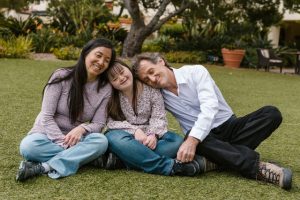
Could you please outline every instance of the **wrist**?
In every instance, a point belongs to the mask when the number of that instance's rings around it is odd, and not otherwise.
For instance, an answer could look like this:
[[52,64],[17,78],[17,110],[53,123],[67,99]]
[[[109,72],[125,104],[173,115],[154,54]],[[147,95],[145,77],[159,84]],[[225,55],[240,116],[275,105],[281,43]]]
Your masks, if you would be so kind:
[[197,146],[201,141],[194,137],[190,136],[188,136],[186,140],[187,141],[191,144],[195,146]]
[[79,131],[82,136],[86,134],[87,132],[85,128],[81,125],[79,125],[78,128]]

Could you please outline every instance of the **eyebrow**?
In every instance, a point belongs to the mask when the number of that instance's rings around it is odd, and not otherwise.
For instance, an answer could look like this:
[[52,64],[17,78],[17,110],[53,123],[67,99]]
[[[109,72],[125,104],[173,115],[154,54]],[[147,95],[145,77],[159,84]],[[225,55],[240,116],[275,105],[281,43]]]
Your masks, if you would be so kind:
[[102,55],[103,57],[104,55],[106,59],[107,58],[111,59],[111,56],[107,56],[104,54],[103,53],[101,50],[98,50],[94,53],[97,54],[98,53]]

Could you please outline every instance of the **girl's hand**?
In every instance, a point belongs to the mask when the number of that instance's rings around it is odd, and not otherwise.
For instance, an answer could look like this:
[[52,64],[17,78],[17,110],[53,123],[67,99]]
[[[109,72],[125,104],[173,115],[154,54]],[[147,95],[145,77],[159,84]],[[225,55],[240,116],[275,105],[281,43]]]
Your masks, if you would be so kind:
[[153,134],[146,137],[148,138],[143,142],[143,144],[153,150],[156,148],[157,143],[157,139],[155,135]]
[[146,142],[147,136],[141,129],[137,129],[134,134],[134,138],[138,141],[143,144],[144,142],[145,140]]
[[83,134],[87,132],[86,131],[83,127],[79,126],[77,126],[77,127],[73,129],[65,136],[64,143],[63,145],[67,147],[67,148],[71,147],[75,145],[80,141]]

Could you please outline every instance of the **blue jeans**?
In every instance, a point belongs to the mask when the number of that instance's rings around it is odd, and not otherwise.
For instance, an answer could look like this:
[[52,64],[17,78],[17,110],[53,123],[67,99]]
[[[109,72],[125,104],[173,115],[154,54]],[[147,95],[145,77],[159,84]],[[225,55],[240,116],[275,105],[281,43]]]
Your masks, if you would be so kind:
[[91,133],[84,137],[82,137],[80,142],[74,146],[66,149],[52,142],[45,134],[37,133],[33,133],[28,135],[21,141],[20,148],[20,152],[23,157],[28,161],[41,162],[47,162],[54,171],[49,172],[48,175],[51,178],[56,179],[62,177],[68,176],[76,173],[79,167],[95,159],[101,155],[104,154],[108,146],[108,142],[106,138],[103,134],[97,133]]
[[117,155],[129,168],[140,169],[147,173],[166,175],[170,175],[172,168],[174,164],[174,159],[176,156],[179,148],[183,141],[183,138],[178,135],[174,133],[170,132],[165,133],[163,137],[158,140],[156,148],[152,150],[134,139],[134,136],[125,131],[121,130],[111,130],[106,133],[106,136],[109,142],[109,150]]

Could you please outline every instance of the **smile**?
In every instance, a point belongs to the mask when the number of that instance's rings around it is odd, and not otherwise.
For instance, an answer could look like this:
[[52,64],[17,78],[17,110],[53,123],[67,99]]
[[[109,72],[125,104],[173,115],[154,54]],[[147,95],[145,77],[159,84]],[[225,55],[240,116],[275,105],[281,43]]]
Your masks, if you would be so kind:
[[96,69],[99,70],[103,69],[102,68],[100,65],[95,63],[96,64],[91,65]]

